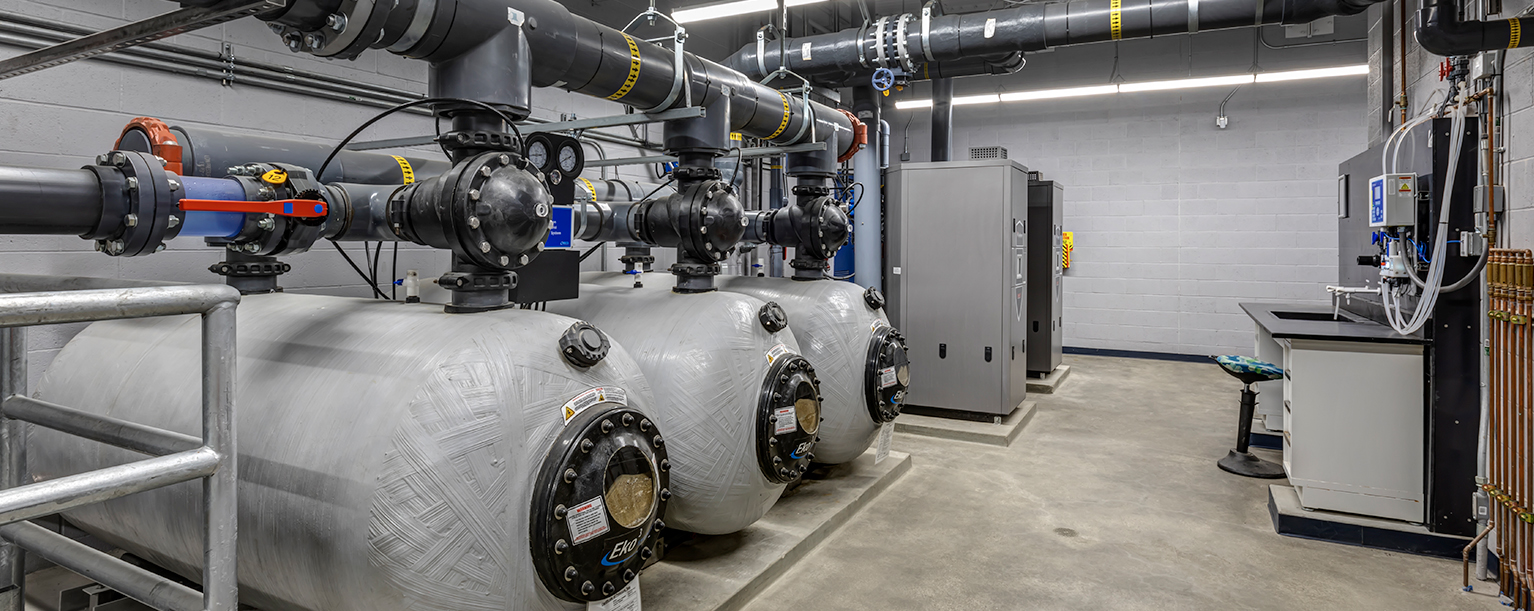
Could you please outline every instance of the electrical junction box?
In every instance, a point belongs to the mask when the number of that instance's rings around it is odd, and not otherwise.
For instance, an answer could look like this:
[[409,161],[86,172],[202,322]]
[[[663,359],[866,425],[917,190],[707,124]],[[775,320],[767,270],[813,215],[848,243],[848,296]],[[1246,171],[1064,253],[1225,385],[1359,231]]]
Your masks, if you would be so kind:
[[1385,174],[1371,179],[1369,187],[1370,198],[1369,217],[1370,227],[1413,226],[1416,222],[1416,174]]

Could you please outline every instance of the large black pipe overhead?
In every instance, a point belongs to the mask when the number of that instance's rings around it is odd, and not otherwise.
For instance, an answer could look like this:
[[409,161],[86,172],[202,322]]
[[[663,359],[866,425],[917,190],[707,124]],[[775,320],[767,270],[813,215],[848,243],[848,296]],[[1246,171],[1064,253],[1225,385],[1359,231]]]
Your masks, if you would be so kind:
[[1485,21],[1460,21],[1458,8],[1452,0],[1438,0],[1435,4],[1423,7],[1420,12],[1417,40],[1425,50],[1440,56],[1468,55],[1491,50],[1519,48],[1522,42],[1522,26],[1520,18]]
[[[880,68],[900,71],[914,79],[985,73],[992,65],[1007,66],[1011,55],[1066,45],[1273,24],[1303,24],[1325,16],[1358,14],[1379,0],[1077,0],[1057,3],[1032,3],[992,11],[939,16],[929,7],[916,14],[882,17],[874,23],[837,32],[789,39],[781,44],[750,43],[730,57],[726,64],[752,78],[761,78],[784,62],[787,68],[819,84],[842,84],[864,79]],[[992,63],[978,66],[972,62],[983,56]],[[966,62],[962,67],[950,68],[950,62]],[[784,58],[781,49],[792,50]]]
[[352,58],[371,46],[433,63],[431,95],[480,99],[507,110],[512,117],[525,117],[524,78],[528,87],[556,87],[622,103],[647,112],[729,100],[731,130],[781,145],[825,141],[836,133],[852,133],[853,125],[845,115],[825,105],[760,84],[737,71],[689,53],[678,55],[672,50],[573,14],[556,0],[439,0],[428,2],[337,3],[325,0],[292,0],[283,11],[261,15],[294,49],[328,57]]
[[953,81],[950,77],[932,80],[933,90],[931,113],[931,161],[935,162],[951,160],[952,142],[952,117]]

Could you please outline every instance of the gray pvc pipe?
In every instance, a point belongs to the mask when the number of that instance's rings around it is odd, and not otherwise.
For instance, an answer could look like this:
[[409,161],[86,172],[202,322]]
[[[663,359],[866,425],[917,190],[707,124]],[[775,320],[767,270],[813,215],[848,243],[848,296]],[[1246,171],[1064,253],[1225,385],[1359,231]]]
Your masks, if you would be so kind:
[[102,210],[102,190],[96,175],[88,170],[68,170],[42,169],[0,166],[0,231],[11,234],[83,235],[92,231],[100,221]]

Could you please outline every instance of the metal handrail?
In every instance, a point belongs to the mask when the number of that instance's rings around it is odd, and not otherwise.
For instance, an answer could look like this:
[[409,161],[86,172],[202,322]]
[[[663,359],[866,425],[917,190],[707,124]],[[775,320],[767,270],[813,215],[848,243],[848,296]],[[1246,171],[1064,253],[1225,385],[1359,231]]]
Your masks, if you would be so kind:
[[[234,433],[235,313],[240,297],[235,289],[220,285],[182,285],[0,294],[0,458],[0,536],[9,542],[0,551],[0,578],[9,577],[13,584],[0,592],[0,611],[24,610],[24,579],[22,550],[28,550],[154,608],[169,611],[236,611],[238,604],[236,561],[237,499],[236,439]],[[95,414],[28,397],[25,326],[199,313],[202,325],[202,439]],[[201,593],[164,577],[150,573],[23,520],[193,479],[204,481],[205,546]],[[153,456],[144,460],[35,483],[26,484],[26,422]],[[58,286],[70,286],[69,279],[60,279]]]

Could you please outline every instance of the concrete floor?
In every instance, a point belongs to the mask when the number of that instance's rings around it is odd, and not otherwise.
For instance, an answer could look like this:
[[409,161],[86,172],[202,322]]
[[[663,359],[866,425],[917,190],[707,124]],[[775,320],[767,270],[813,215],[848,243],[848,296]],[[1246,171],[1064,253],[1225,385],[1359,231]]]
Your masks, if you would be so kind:
[[915,610],[1052,609],[1457,610],[1499,610],[1492,584],[1481,584],[1473,594],[1459,592],[1460,565],[1454,562],[1275,535],[1266,508],[1268,480],[1250,480],[1226,474],[1214,465],[1232,443],[1239,384],[1212,365],[1067,355],[1073,376],[1055,395],[1029,395],[1039,401],[1038,413],[1010,449],[900,434],[893,448],[913,454],[913,470],[745,608],[751,611],[885,609]]

